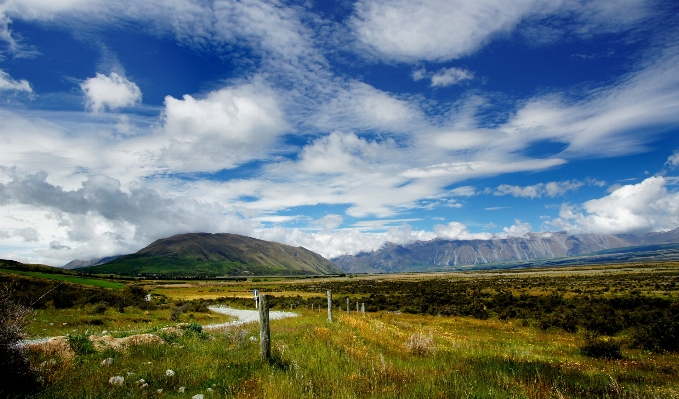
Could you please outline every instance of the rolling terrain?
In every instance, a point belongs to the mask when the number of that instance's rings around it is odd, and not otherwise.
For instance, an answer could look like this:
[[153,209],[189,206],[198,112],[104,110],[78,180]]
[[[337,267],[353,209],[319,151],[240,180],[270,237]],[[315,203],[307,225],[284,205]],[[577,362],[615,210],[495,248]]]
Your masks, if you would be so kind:
[[671,245],[679,243],[679,228],[667,232],[636,234],[604,235],[588,234],[569,234],[565,232],[549,233],[530,233],[525,237],[510,237],[501,239],[481,240],[454,240],[436,239],[424,242],[420,241],[404,245],[388,243],[377,251],[342,256],[332,260],[348,273],[387,273],[411,271],[464,270],[473,268],[502,267],[527,267],[534,266],[616,262],[634,260],[672,259],[679,256],[679,247]]
[[96,274],[116,274],[126,276],[170,277],[206,277],[262,275],[323,275],[344,273],[336,265],[319,255],[302,247],[295,247],[234,234],[191,233],[178,235],[156,241],[134,254],[127,255],[104,264],[75,270]]

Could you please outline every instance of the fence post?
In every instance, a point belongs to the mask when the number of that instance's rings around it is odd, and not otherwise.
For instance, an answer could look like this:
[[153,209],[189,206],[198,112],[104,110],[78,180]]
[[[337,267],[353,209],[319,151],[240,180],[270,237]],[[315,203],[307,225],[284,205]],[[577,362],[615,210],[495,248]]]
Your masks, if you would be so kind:
[[359,304],[360,303],[356,302],[356,311],[358,314],[359,310]]
[[332,291],[327,289],[328,312],[328,319],[331,323],[332,321]]
[[260,298],[259,305],[260,327],[260,354],[261,360],[265,361],[269,360],[271,355],[270,344],[269,310],[267,296],[263,294],[258,297]]
[[350,313],[350,300],[348,297],[346,300],[347,306],[346,304],[347,314],[348,316]]
[[361,306],[361,311],[364,316],[365,313],[365,303],[362,303]]

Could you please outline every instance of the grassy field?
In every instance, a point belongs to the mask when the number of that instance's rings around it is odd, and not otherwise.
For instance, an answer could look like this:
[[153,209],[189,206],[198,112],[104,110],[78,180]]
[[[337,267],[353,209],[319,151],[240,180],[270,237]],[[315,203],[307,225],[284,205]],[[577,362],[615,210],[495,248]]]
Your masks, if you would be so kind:
[[98,287],[116,289],[120,289],[126,285],[120,283],[99,279],[87,278],[64,274],[55,274],[39,272],[28,271],[9,269],[4,269],[0,268],[0,273],[16,274],[25,276],[42,278],[54,280],[70,282],[70,283],[88,285]]
[[[659,330],[643,329],[662,319],[660,334],[678,327],[679,265],[628,265],[599,267],[544,269],[426,275],[418,274],[232,282],[199,281],[179,284],[150,281],[144,283],[154,298],[145,311],[132,306],[119,309],[96,302],[62,310],[49,306],[35,311],[35,319],[26,330],[33,337],[113,331],[120,336],[153,331],[178,322],[208,324],[226,321],[226,317],[204,311],[207,304],[218,304],[252,308],[252,288],[271,295],[272,310],[293,308],[301,317],[272,321],[272,362],[259,361],[258,323],[170,339],[165,345],[132,346],[126,351],[105,350],[64,360],[31,351],[30,358],[42,381],[35,398],[165,397],[187,398],[200,393],[206,398],[587,398],[679,398],[679,350],[648,349],[634,343],[640,331],[655,335]],[[584,356],[582,349],[593,340],[613,345],[621,351],[618,359]],[[334,322],[328,323],[324,295],[329,288],[335,299]],[[366,303],[367,314],[343,312],[347,299]],[[108,384],[113,375],[125,378],[122,386]],[[106,358],[113,358],[112,365],[101,365]]]
[[[679,356],[675,354],[650,354],[635,350],[625,350],[623,360],[592,359],[581,355],[578,348],[585,342],[583,336],[555,331],[542,331],[514,323],[466,318],[377,313],[364,316],[337,314],[333,323],[328,323],[325,314],[303,310],[300,317],[272,322],[273,362],[266,363],[259,360],[257,340],[258,325],[254,324],[213,333],[182,337],[170,345],[135,346],[124,352],[107,351],[54,362],[33,352],[33,363],[41,366],[46,389],[34,397],[67,398],[77,397],[186,398],[201,393],[206,397],[269,398],[544,398],[668,398],[679,397]],[[112,386],[107,381],[114,376],[122,376],[125,380],[121,386]],[[114,359],[112,365],[102,367],[102,361],[110,356]],[[141,389],[139,379],[144,379],[148,386]],[[175,371],[175,376],[166,376],[167,369]]]

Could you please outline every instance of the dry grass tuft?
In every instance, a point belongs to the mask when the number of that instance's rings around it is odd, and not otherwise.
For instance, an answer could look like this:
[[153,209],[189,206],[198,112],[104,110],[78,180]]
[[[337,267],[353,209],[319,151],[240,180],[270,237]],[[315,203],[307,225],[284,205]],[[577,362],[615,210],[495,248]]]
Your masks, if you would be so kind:
[[427,335],[420,333],[415,333],[410,336],[408,341],[405,345],[407,349],[411,354],[420,356],[424,356],[432,354],[436,352],[436,347],[433,338],[431,334]]

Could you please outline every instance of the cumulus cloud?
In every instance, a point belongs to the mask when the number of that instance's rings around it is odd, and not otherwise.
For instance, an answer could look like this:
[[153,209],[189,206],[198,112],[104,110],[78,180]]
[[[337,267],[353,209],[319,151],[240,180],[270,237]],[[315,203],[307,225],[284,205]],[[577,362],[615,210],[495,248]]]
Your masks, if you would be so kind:
[[654,176],[646,179],[638,184],[621,186],[605,197],[588,201],[582,204],[583,212],[572,206],[566,204],[562,206],[559,217],[549,222],[552,226],[572,232],[612,234],[642,232],[672,229],[679,225],[679,193],[667,191],[667,179],[660,176]]
[[[47,182],[48,175],[43,172],[29,175],[15,174],[9,182],[0,185],[0,203],[4,211],[0,214],[0,224],[7,227],[13,234],[27,241],[37,241],[46,246],[34,254],[54,264],[62,264],[74,258],[88,258],[136,251],[156,239],[187,232],[230,232],[251,235],[256,224],[217,204],[202,202],[183,197],[168,198],[151,189],[137,186],[123,192],[119,181],[106,176],[98,175],[89,176],[77,190],[68,190]],[[59,242],[61,246],[49,248],[48,242]]]
[[500,196],[511,195],[515,197],[531,198],[539,198],[545,196],[554,197],[563,195],[569,191],[576,191],[585,184],[577,180],[565,180],[567,181],[556,182],[540,183],[535,185],[525,186],[516,186],[503,184],[497,187],[493,194],[496,196]]
[[461,223],[453,221],[445,225],[434,225],[434,232],[438,238],[453,240],[483,240],[490,239],[494,236],[490,233],[471,233],[465,225]]
[[86,79],[80,86],[86,98],[86,107],[94,112],[99,112],[106,109],[113,110],[134,105],[140,102],[142,97],[141,91],[137,85],[124,77],[120,76],[113,71],[109,76],[97,73],[95,77]]
[[171,142],[161,151],[161,160],[174,170],[187,171],[213,171],[232,167],[255,158],[266,157],[271,146],[279,135],[283,133],[288,127],[275,94],[265,85],[256,83],[233,87],[227,87],[211,92],[205,98],[199,99],[187,94],[181,100],[169,96],[165,98],[164,122],[163,129]]
[[407,224],[397,227],[392,227],[383,232],[367,232],[360,229],[343,229],[332,231],[327,230],[316,233],[310,233],[295,229],[289,229],[279,226],[267,229],[256,230],[255,234],[257,238],[274,241],[291,245],[304,247],[320,254],[329,259],[344,255],[352,255],[362,252],[369,252],[377,249],[389,242],[404,245],[418,240],[423,241],[431,240],[436,237],[433,233],[419,230],[414,230]]
[[468,70],[456,68],[445,68],[431,76],[431,87],[443,87],[448,86],[459,83],[465,80],[470,80],[474,78],[474,74]]
[[516,237],[526,237],[531,231],[531,225],[528,223],[522,223],[520,220],[516,219],[515,224],[509,227],[504,227],[503,232],[496,235],[497,238]]
[[11,76],[6,72],[0,69],[0,91],[23,91],[28,93],[32,93],[33,91],[28,81],[24,79],[18,81],[11,78]]

